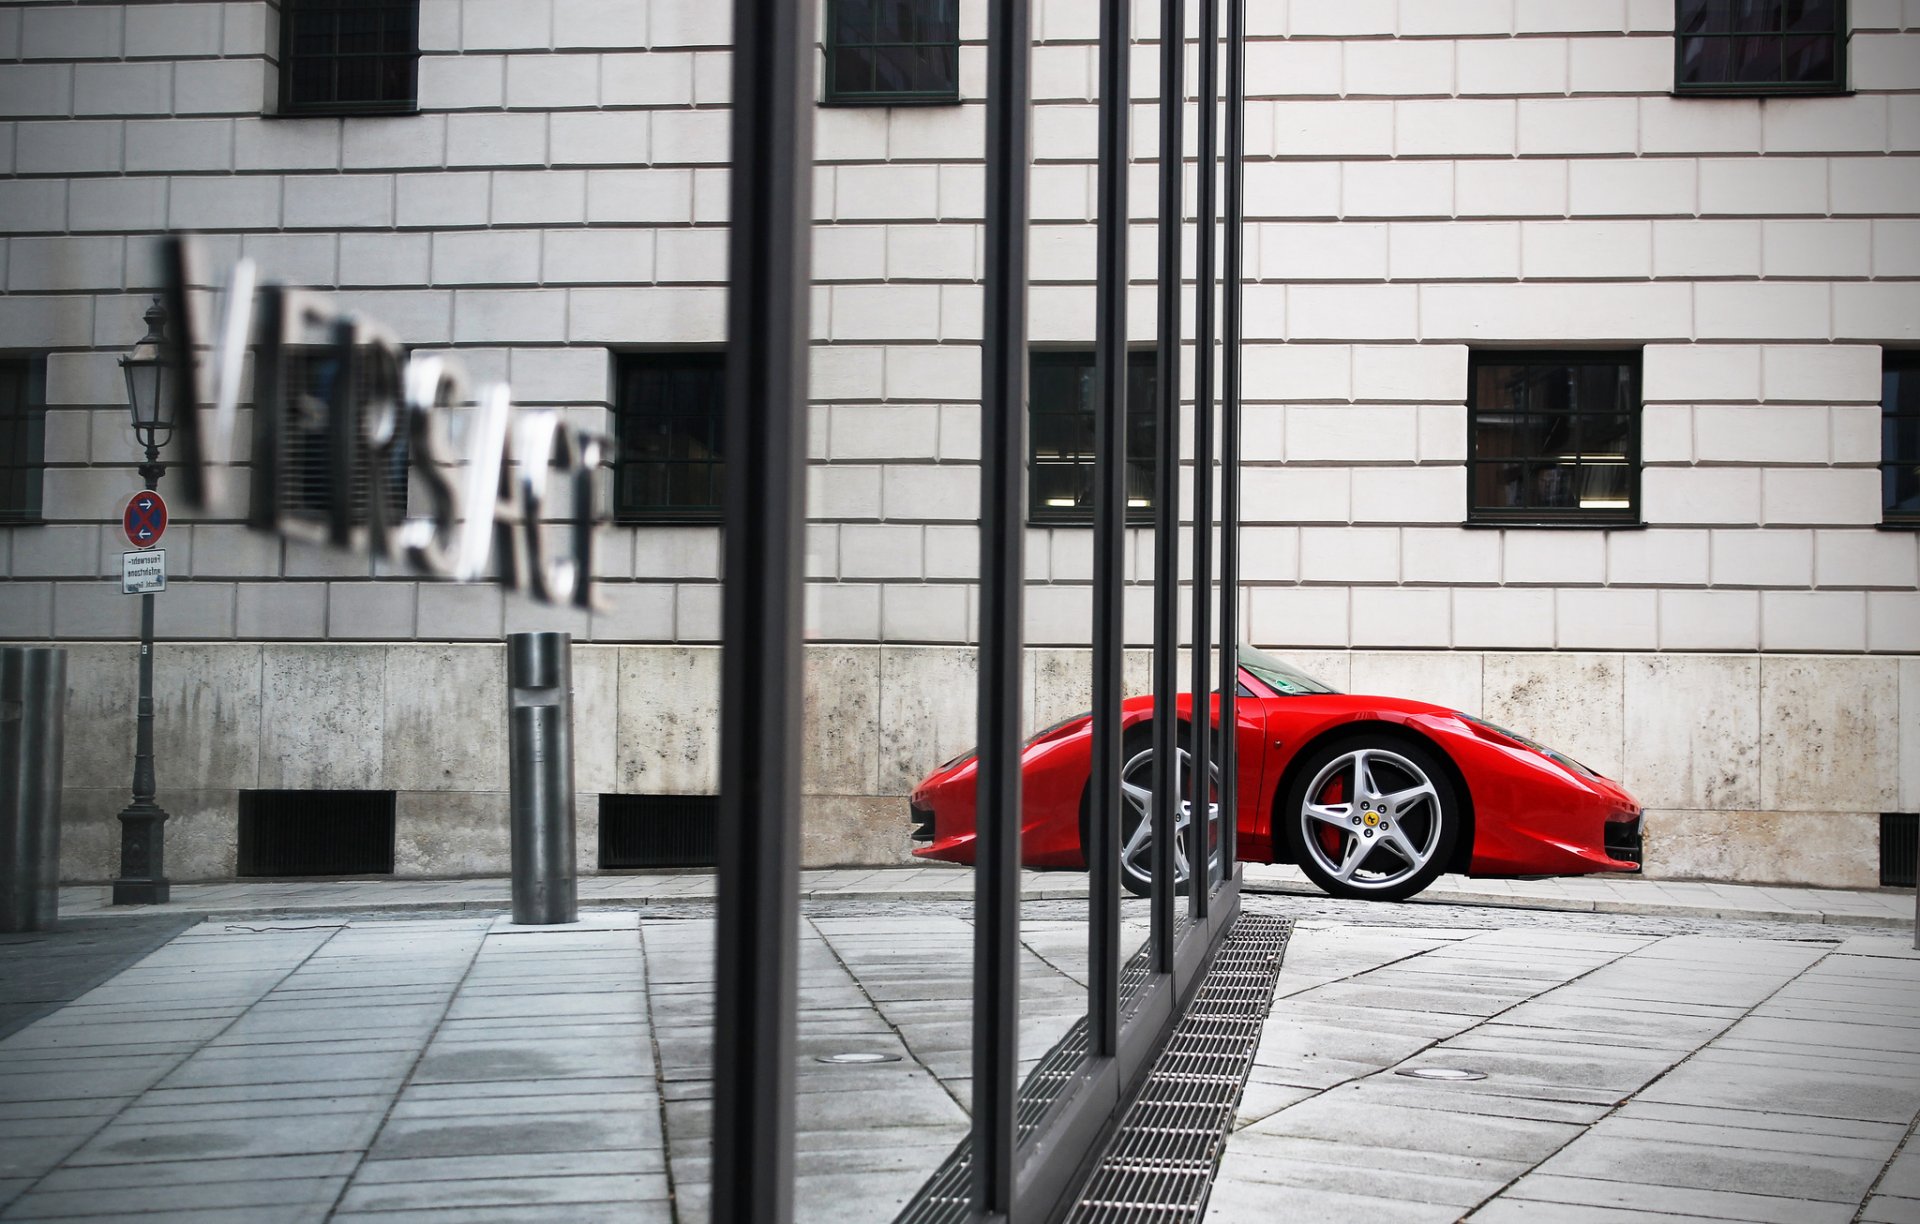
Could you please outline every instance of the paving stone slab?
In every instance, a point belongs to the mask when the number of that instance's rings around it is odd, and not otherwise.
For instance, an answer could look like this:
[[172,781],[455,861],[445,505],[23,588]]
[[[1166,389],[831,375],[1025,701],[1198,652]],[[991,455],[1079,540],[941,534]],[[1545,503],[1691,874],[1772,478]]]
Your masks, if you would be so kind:
[[1853,1210],[1845,1205],[1734,1191],[1694,1189],[1644,1184],[1633,1181],[1588,1179],[1536,1172],[1523,1177],[1502,1196],[1509,1200],[1532,1200],[1556,1204],[1598,1206],[1650,1212],[1671,1212],[1752,1224],[1849,1224]]
[[1540,1165],[1540,1172],[1576,1177],[1627,1180],[1654,1185],[1765,1194],[1855,1205],[1863,1199],[1880,1172],[1885,1158],[1823,1156],[1809,1152],[1753,1151],[1667,1139],[1658,1141],[1607,1134],[1603,1124]]
[[1366,1221],[1370,1224],[1451,1224],[1461,1216],[1456,1206],[1377,1198],[1305,1187],[1276,1185],[1235,1176],[1238,1161],[1229,1155],[1233,1164],[1225,1165],[1209,1199],[1204,1219],[1207,1224],[1271,1224],[1278,1219],[1293,1224],[1351,1224],[1355,1221]]

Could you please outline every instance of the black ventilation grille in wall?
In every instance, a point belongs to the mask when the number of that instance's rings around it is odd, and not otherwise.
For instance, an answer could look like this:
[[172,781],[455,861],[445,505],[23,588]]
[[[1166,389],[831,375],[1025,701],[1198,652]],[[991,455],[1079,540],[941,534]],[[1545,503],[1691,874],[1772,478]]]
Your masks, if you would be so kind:
[[716,827],[719,797],[710,795],[658,795],[604,794],[600,795],[599,866],[603,869],[713,867],[717,860]]
[[1916,882],[1916,856],[1920,851],[1920,813],[1883,813],[1881,817],[1880,840],[1880,885],[1885,886],[1912,887]]
[[395,795],[393,791],[254,790],[239,794],[238,875],[245,877],[328,876],[392,874],[394,865]]

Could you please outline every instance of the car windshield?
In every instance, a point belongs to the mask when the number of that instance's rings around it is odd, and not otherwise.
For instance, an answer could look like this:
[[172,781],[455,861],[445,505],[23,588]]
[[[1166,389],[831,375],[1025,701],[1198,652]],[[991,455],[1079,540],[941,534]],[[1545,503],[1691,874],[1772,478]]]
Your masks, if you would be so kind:
[[1243,645],[1238,650],[1238,663],[1281,696],[1312,694],[1331,694],[1339,691],[1281,660],[1251,647]]

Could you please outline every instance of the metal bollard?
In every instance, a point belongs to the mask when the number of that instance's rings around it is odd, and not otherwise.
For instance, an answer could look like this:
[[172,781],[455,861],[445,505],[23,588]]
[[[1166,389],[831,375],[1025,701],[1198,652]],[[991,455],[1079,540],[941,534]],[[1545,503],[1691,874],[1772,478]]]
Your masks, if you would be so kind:
[[58,919],[59,847],[67,652],[61,648],[0,646],[0,934],[50,929]]
[[575,853],[570,634],[563,632],[527,632],[507,636],[512,916],[517,925],[565,924],[576,921],[577,891]]

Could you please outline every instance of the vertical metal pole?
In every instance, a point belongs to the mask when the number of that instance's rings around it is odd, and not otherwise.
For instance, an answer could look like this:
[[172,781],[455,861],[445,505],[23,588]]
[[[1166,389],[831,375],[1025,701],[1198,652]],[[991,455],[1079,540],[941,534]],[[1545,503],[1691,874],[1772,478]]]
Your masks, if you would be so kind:
[[1197,94],[1198,101],[1196,235],[1193,557],[1191,690],[1192,698],[1192,758],[1188,839],[1190,914],[1197,920],[1206,918],[1211,886],[1208,846],[1213,830],[1208,816],[1212,799],[1211,740],[1211,668],[1213,491],[1216,212],[1218,0],[1200,0]]
[[1220,723],[1221,727],[1220,878],[1231,878],[1237,847],[1237,651],[1239,643],[1241,380],[1243,241],[1244,212],[1245,0],[1226,0],[1227,14],[1225,149],[1224,185],[1225,227],[1223,246],[1221,410]]
[[577,913],[570,633],[544,631],[507,635],[512,921],[522,925],[566,924],[576,921]]
[[1159,168],[1157,365],[1153,696],[1155,708],[1153,794],[1151,936],[1156,972],[1172,973],[1174,946],[1174,826],[1178,797],[1176,694],[1178,629],[1178,475],[1179,451],[1183,193],[1184,0],[1163,0],[1160,39],[1161,64]]
[[67,703],[66,650],[62,648],[0,646],[0,934],[49,930],[57,923],[64,728],[64,712]]
[[1021,694],[1027,333],[1030,0],[998,0],[988,8],[985,244],[983,299],[979,678],[977,711],[979,755],[976,830],[972,1177],[975,1214],[1003,1217],[1011,1211],[1015,1180],[1017,1070]]
[[1096,289],[1094,550],[1092,656],[1093,727],[1087,854],[1090,877],[1089,954],[1089,1032],[1092,1057],[1112,1057],[1118,1049],[1119,874],[1118,870],[1124,630],[1123,597],[1128,370],[1127,333],[1128,177],[1130,98],[1130,0],[1102,0],[1099,54],[1100,109],[1098,143]]
[[724,433],[729,467],[725,495],[721,758],[717,917],[711,1219],[717,1224],[784,1224],[792,1218],[802,669],[801,641],[811,230],[813,78],[817,30],[813,0],[733,0],[733,29],[727,379]]
[[[112,904],[165,904],[170,898],[170,882],[164,875],[164,839],[167,814],[155,801],[156,785],[153,741],[154,706],[153,691],[153,657],[155,616],[154,593],[141,595],[141,629],[136,712],[136,744],[131,803],[117,815],[121,825],[121,872],[112,885]],[[147,462],[139,468],[148,490],[155,490],[166,468],[158,463],[158,449],[148,437]]]

